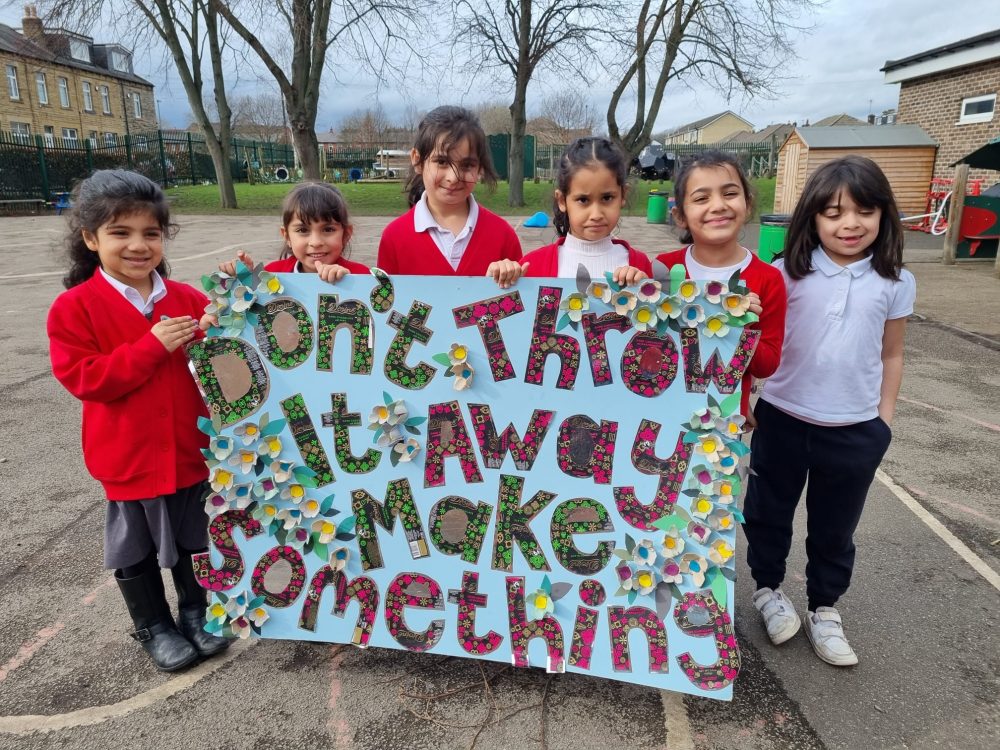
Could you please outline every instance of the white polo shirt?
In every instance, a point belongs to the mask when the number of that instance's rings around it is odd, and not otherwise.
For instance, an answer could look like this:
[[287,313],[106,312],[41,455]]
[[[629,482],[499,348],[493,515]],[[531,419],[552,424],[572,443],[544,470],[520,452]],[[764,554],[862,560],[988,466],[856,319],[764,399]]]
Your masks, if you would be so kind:
[[112,287],[116,289],[123,297],[145,316],[149,316],[152,312],[155,303],[167,295],[167,290],[161,277],[156,270],[151,271],[152,289],[149,298],[144,300],[138,290],[117,280],[105,272],[103,268],[99,268],[100,272]]
[[428,206],[425,192],[414,208],[414,223],[416,233],[428,231],[432,239],[452,268],[457,269],[466,248],[470,241],[478,218],[479,208],[475,198],[470,194],[469,199],[469,214],[465,225],[458,235],[443,227],[435,220]]
[[906,317],[912,313],[916,290],[915,278],[908,270],[902,269],[899,282],[884,278],[873,269],[869,257],[844,267],[835,263],[818,247],[812,254],[812,272],[799,281],[789,278],[780,259],[773,264],[784,274],[788,297],[785,335],[779,368],[765,383],[762,397],[778,408],[808,422],[829,425],[855,424],[878,416],[882,376],[882,343],[886,321]]

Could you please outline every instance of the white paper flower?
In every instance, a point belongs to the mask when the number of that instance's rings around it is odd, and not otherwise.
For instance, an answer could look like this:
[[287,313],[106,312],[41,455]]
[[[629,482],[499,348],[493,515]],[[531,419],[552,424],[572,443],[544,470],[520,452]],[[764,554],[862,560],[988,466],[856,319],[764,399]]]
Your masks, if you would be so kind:
[[377,440],[377,446],[384,448],[389,448],[404,440],[404,436],[398,427],[387,427],[379,436]]
[[348,548],[344,547],[340,547],[330,552],[329,565],[335,571],[341,571],[345,569],[350,557],[350,552]]
[[314,521],[311,527],[312,532],[318,535],[317,541],[321,544],[328,544],[334,540],[337,528],[336,525],[326,518]]
[[694,281],[688,280],[684,280],[681,284],[677,292],[679,297],[686,302],[690,303],[699,295],[699,287]]
[[411,438],[403,442],[396,443],[393,449],[396,453],[400,454],[399,462],[409,462],[420,452],[421,445],[415,438]]
[[230,626],[234,635],[244,640],[250,637],[251,629],[250,621],[245,616],[241,616],[234,619],[230,622]]
[[256,498],[263,500],[268,500],[275,496],[278,492],[279,488],[275,480],[270,477],[264,477],[254,485],[253,493]]
[[248,287],[240,285],[233,290],[231,307],[234,312],[241,313],[246,311],[252,306],[256,299],[256,295],[254,291]]
[[255,290],[259,294],[279,294],[283,291],[283,287],[279,279],[272,273],[265,271],[261,271],[259,275],[259,283]]
[[695,587],[699,587],[703,586],[708,568],[708,564],[705,558],[695,553],[685,553],[679,562],[680,572],[690,575],[692,583]]
[[223,490],[228,490],[232,487],[234,479],[233,473],[218,466],[213,472],[210,478],[210,484],[213,491],[220,492]]
[[578,292],[574,292],[565,296],[560,302],[559,309],[567,315],[571,321],[579,322],[584,314],[589,308],[589,299],[584,295]]
[[691,505],[691,514],[694,518],[703,519],[707,519],[710,513],[713,511],[714,507],[711,501],[708,497],[702,495],[693,499]]
[[651,540],[641,540],[633,549],[632,553],[634,562],[639,565],[647,566],[651,566],[656,563],[657,553]]
[[683,575],[679,565],[675,560],[670,559],[666,561],[662,569],[662,580],[667,583],[681,584],[683,580]]
[[709,514],[706,520],[707,524],[714,530],[725,532],[730,531],[734,528],[735,520],[732,514],[723,508],[717,508]]
[[230,509],[229,499],[223,494],[217,492],[209,495],[205,502],[205,511],[209,518],[214,518],[218,515]]
[[314,518],[319,514],[321,506],[320,502],[312,498],[309,498],[300,504],[300,509],[304,518]]
[[247,608],[249,599],[245,591],[233,596],[232,596],[225,602],[224,607],[226,615],[231,619],[243,616]]
[[713,304],[720,304],[721,296],[728,291],[728,286],[725,284],[719,281],[712,280],[712,281],[707,282],[703,290],[706,301],[707,301]]
[[636,295],[624,289],[614,293],[611,299],[611,303],[614,308],[616,313],[623,316],[627,316],[630,311],[635,308],[637,301]]
[[243,445],[248,446],[254,443],[260,435],[260,431],[258,425],[252,422],[244,422],[234,429],[234,435],[242,441]]
[[289,461],[279,461],[272,461],[269,467],[275,482],[282,484],[288,481],[293,476],[294,463]]
[[285,544],[292,547],[298,551],[302,551],[309,540],[311,536],[309,530],[300,526],[296,526],[290,529],[285,539]]
[[466,362],[465,363],[457,364],[452,367],[451,371],[454,375],[453,389],[458,391],[465,390],[471,387],[475,371],[471,365]]
[[229,495],[236,508],[242,510],[247,508],[253,500],[253,489],[254,485],[251,481],[250,483],[235,485],[230,490]]
[[653,592],[659,582],[659,577],[656,571],[648,569],[638,569],[635,573],[631,580],[631,589],[636,591],[640,595],[647,595]]
[[688,304],[683,309],[679,318],[680,324],[685,327],[690,328],[696,327],[697,325],[705,320],[705,314],[703,308],[697,304]]
[[206,314],[218,316],[225,313],[229,306],[229,302],[227,298],[222,296],[218,296],[211,299],[209,303],[205,306],[204,311]]
[[223,461],[230,456],[233,450],[233,441],[229,436],[223,435],[219,435],[211,438],[209,449],[215,459],[219,461]]
[[726,565],[733,556],[735,551],[729,543],[720,539],[713,543],[710,547],[708,553],[708,559],[717,565],[722,566]]
[[737,457],[727,448],[723,447],[717,451],[718,460],[713,462],[713,467],[719,471],[726,475],[731,475],[737,470],[739,463]]
[[592,281],[586,290],[588,295],[605,303],[609,303],[613,295],[613,291],[609,285],[602,281]]
[[742,415],[734,414],[729,417],[717,419],[714,425],[716,430],[728,438],[733,439],[738,439],[743,432],[746,420]]
[[707,430],[712,428],[716,421],[720,416],[720,410],[712,406],[695,411],[690,419],[686,424],[693,430]]
[[290,483],[281,490],[280,497],[283,500],[294,503],[296,505],[302,502],[306,495],[306,490],[302,485],[295,483]]
[[661,320],[676,319],[680,316],[683,309],[683,303],[677,296],[667,295],[658,301],[656,307],[657,315]]
[[260,628],[269,618],[269,614],[264,607],[257,607],[247,612],[245,616],[255,627]]
[[748,311],[750,304],[750,299],[748,295],[732,294],[727,294],[721,300],[721,306],[726,313],[735,317],[741,317]]
[[658,319],[655,309],[647,304],[638,305],[631,311],[630,316],[632,323],[637,331],[642,332],[657,327]]
[[728,316],[725,314],[714,314],[706,318],[704,323],[703,334],[708,337],[716,337],[721,338],[726,336],[730,330],[728,323]]
[[262,439],[257,448],[257,453],[261,456],[265,456],[269,458],[276,458],[280,455],[282,448],[282,444],[280,439],[276,434]]
[[235,471],[241,474],[248,474],[253,470],[257,460],[257,455],[255,451],[246,450],[242,450],[237,453],[235,453],[229,458],[227,463],[235,469]]
[[298,525],[302,517],[301,511],[297,508],[282,508],[276,515],[277,520],[281,521],[285,530],[290,530]]
[[666,558],[673,558],[682,553],[684,549],[685,543],[676,527],[673,527],[666,531],[661,546],[661,554]]
[[451,365],[455,365],[466,361],[469,353],[467,347],[461,344],[455,343],[451,345],[448,355],[449,359]]
[[703,435],[698,435],[698,441],[694,447],[695,456],[702,457],[713,464],[719,460],[719,452],[726,449],[723,441],[715,432]]
[[661,295],[661,286],[660,282],[654,279],[648,278],[637,282],[636,295],[639,301],[649,303],[656,303],[659,299]]
[[715,497],[717,503],[724,504],[730,504],[734,502],[739,492],[739,487],[731,477],[714,481],[711,494]]
[[693,521],[688,524],[687,530],[688,536],[703,545],[711,535],[711,531],[708,525]]

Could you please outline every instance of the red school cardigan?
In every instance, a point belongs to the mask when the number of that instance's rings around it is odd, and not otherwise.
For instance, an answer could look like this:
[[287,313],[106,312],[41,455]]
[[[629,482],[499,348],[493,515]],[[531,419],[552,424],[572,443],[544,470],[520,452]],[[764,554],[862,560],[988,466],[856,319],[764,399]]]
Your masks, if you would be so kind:
[[[761,300],[762,313],[759,321],[747,327],[761,329],[761,337],[742,382],[741,414],[748,414],[752,378],[767,378],[777,370],[780,359],[785,330],[787,295],[784,280],[780,271],[751,253],[751,262],[741,273],[741,277],[750,291],[756,292]],[[660,255],[655,258],[669,268],[677,264],[685,265],[687,247]]]
[[197,418],[208,414],[188,366],[182,347],[169,354],[150,329],[163,317],[191,316],[199,320],[208,298],[190,286],[164,279],[167,295],[156,303],[149,321],[96,271],[89,280],[62,293],[51,306],[47,321],[53,375],[73,395],[83,402],[82,441],[85,464],[93,477],[102,483],[108,500],[125,501],[163,496],[205,480],[208,472],[200,450],[208,445],[208,437],[198,430]]
[[[558,249],[565,241],[565,237],[561,237],[556,243],[538,248],[530,252],[521,259],[522,265],[531,263],[529,267],[524,274],[525,277],[543,277],[554,278],[558,277]],[[612,239],[612,243],[626,247],[628,254],[628,265],[638,268],[649,276],[653,275],[651,262],[645,254],[633,248],[624,240]]]
[[[264,270],[274,273],[291,273],[295,271],[295,267],[297,260],[293,255],[285,258],[281,258],[270,262],[265,265]],[[352,274],[365,274],[369,273],[369,269],[366,265],[340,257],[335,263],[345,268]]]
[[503,259],[520,261],[522,254],[520,241],[508,222],[480,205],[477,221],[457,269],[453,269],[433,240],[429,231],[417,232],[415,228],[414,209],[397,218],[386,227],[381,237],[376,266],[391,275],[484,276],[490,263]]

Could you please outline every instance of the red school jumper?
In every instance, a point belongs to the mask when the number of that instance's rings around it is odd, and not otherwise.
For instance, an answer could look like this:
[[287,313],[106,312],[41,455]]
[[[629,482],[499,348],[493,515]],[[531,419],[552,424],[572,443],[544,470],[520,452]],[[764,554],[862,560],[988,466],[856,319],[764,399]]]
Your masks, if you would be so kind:
[[[553,278],[558,277],[558,249],[566,241],[563,236],[555,243],[535,249],[521,259],[522,265],[531,263],[524,275],[526,277],[546,277]],[[612,243],[626,247],[628,254],[628,265],[635,267],[647,274],[647,276],[652,276],[652,269],[651,262],[645,254],[633,248],[624,240],[612,239]]]
[[[752,378],[767,378],[778,369],[785,330],[787,295],[783,277],[780,271],[751,253],[751,262],[741,273],[741,278],[750,291],[756,292],[761,301],[762,313],[759,321],[747,327],[760,329],[762,334],[742,383],[741,414],[748,414]],[[678,264],[685,265],[687,247],[660,255],[655,258],[669,268]]]
[[164,316],[175,317],[189,315],[199,320],[208,299],[190,286],[164,279],[167,295],[155,304],[150,321],[114,288],[97,269],[91,279],[62,293],[51,306],[47,322],[53,375],[73,395],[83,402],[82,437],[84,460],[91,475],[102,483],[108,500],[119,501],[153,498],[170,494],[208,478],[201,449],[208,446],[208,437],[198,430],[196,417],[208,414],[189,369],[183,347],[169,353],[150,330]]
[[453,269],[432,238],[429,231],[418,233],[415,229],[414,208],[390,223],[383,232],[379,246],[376,266],[391,275],[485,276],[489,265],[493,262],[503,259],[520,261],[522,252],[519,239],[507,221],[480,205],[477,221],[457,269]]
[[[294,256],[291,256],[272,261],[264,266],[264,270],[274,273],[291,273],[295,271],[297,260]],[[365,265],[342,257],[337,260],[335,264],[343,267],[353,274],[368,274],[371,270]]]

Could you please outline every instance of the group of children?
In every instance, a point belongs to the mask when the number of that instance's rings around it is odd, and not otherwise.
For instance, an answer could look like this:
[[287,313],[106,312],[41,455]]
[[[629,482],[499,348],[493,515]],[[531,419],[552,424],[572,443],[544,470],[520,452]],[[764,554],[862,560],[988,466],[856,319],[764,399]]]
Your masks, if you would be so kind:
[[[848,589],[854,562],[853,538],[873,476],[890,442],[893,412],[902,376],[903,334],[915,297],[914,277],[902,267],[902,233],[889,181],[872,161],[849,156],[822,165],[808,180],[791,221],[784,255],[770,266],[740,244],[741,231],[753,212],[753,192],[737,160],[721,152],[707,152],[685,163],[676,180],[674,217],[687,247],[657,257],[668,267],[683,263],[690,278],[728,280],[737,270],[747,287],[762,336],[743,383],[742,410],[752,428],[751,474],[744,509],[749,565],[757,588],[752,599],[774,644],[784,643],[800,629],[802,621],[780,587],[791,542],[793,514],[807,481],[807,636],[820,659],[840,667],[857,663],[834,604]],[[190,556],[207,549],[207,523],[203,506],[206,472],[201,456],[207,440],[195,423],[205,412],[182,349],[211,325],[202,293],[169,279],[162,245],[173,232],[165,198],[156,184],[132,172],[102,171],[83,181],[75,199],[67,242],[72,266],[47,321],[54,376],[83,403],[83,449],[87,467],[106,492],[105,566],[112,568],[135,626],[135,634],[160,670],[173,671],[224,649],[229,642],[204,631],[206,595],[194,578]],[[594,137],[575,140],[560,159],[553,211],[559,241],[524,255],[509,223],[478,204],[472,194],[477,182],[496,183],[485,134],[474,114],[462,107],[443,106],[423,118],[411,153],[410,210],[389,224],[382,234],[376,266],[390,274],[491,277],[504,289],[523,276],[574,278],[581,263],[593,277],[611,271],[617,282],[630,285],[653,274],[649,258],[615,236],[629,190],[627,158],[609,139]],[[306,182],[291,190],[282,209],[283,257],[264,266],[268,271],[316,273],[328,282],[369,269],[345,257],[353,230],[345,201],[335,186]],[[159,569],[169,567],[178,592],[179,615],[171,617]],[[753,379],[767,379],[754,409],[748,405]],[[233,273],[235,260],[219,267]]]

